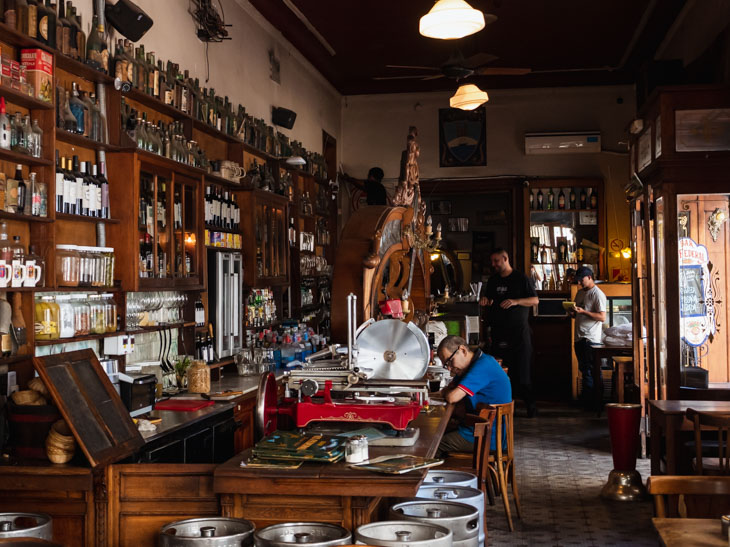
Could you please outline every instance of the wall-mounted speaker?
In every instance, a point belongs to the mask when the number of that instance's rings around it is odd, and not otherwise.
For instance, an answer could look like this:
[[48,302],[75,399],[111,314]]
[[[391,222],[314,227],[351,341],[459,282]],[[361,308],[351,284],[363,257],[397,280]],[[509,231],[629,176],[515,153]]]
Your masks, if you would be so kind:
[[136,42],[150,29],[153,24],[153,20],[140,8],[130,0],[119,0],[113,5],[107,2],[105,8],[105,18],[113,27],[131,41]]
[[272,113],[272,124],[288,129],[292,129],[296,119],[296,112],[285,108],[279,107],[274,107]]

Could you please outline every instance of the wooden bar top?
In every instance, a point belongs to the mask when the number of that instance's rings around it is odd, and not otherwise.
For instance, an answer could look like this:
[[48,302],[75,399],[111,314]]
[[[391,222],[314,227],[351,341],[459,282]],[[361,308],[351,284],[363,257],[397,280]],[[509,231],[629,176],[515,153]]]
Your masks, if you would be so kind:
[[659,535],[661,543],[664,547],[728,547],[728,540],[723,534],[720,519],[667,518],[653,518],[652,522]]
[[[297,469],[285,470],[240,467],[240,462],[250,457],[249,449],[237,455],[217,468],[214,475],[214,492],[219,493],[256,494],[300,494],[308,492],[320,495],[353,496],[378,496],[407,497],[414,496],[426,474],[427,470],[418,470],[400,475],[388,475],[350,468],[344,461],[332,464],[307,462]],[[411,454],[428,458],[433,457],[450,418],[452,410],[451,405],[432,407],[429,412],[422,412],[410,425],[420,428],[419,438],[412,447],[369,447],[370,458],[390,454]]]
[[730,401],[712,401],[690,400],[652,400],[648,403],[653,407],[665,414],[684,414],[689,407],[699,411],[707,412],[730,413]]

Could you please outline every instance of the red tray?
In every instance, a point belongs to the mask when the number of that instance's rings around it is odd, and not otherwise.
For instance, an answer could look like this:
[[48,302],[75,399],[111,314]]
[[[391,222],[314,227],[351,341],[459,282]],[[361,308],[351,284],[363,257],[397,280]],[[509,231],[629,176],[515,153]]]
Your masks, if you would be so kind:
[[195,411],[214,405],[215,401],[201,400],[179,400],[172,399],[155,404],[155,410],[182,411]]

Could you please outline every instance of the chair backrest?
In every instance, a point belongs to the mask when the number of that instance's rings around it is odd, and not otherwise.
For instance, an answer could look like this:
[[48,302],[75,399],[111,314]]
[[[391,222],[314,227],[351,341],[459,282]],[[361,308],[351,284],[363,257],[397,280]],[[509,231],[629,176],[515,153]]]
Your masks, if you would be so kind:
[[688,408],[686,412],[686,417],[694,424],[694,433],[696,449],[696,470],[698,475],[704,474],[702,439],[701,435],[703,427],[707,430],[709,428],[717,430],[718,469],[713,469],[711,474],[716,475],[726,475],[730,474],[730,454],[728,454],[728,436],[730,433],[730,415],[726,414],[705,413]]
[[[493,450],[496,452],[497,458],[504,459],[508,461],[512,461],[514,457],[514,430],[513,426],[514,420],[514,400],[509,403],[488,405],[484,404],[478,404],[476,410],[481,412],[484,409],[493,409],[497,411],[495,419],[496,435],[496,445]],[[506,447],[503,445],[506,439]]]
[[472,466],[481,480],[486,480],[489,478],[487,469],[489,456],[491,449],[491,443],[492,431],[497,411],[494,409],[482,409],[474,422],[474,437],[475,441],[473,455]]
[[[690,518],[718,518],[730,510],[730,477],[720,476],[651,476],[648,481],[648,490],[654,497],[656,516],[662,519],[668,515]],[[678,505],[667,508],[665,496],[672,501]]]

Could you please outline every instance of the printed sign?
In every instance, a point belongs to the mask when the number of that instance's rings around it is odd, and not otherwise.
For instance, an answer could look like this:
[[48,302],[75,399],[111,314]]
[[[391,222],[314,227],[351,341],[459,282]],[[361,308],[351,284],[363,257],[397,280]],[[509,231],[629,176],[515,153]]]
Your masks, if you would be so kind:
[[679,238],[678,244],[679,262],[680,331],[681,337],[688,345],[696,347],[704,344],[708,337],[716,332],[716,328],[712,290],[710,285],[709,258],[706,246],[695,243],[691,238]]

